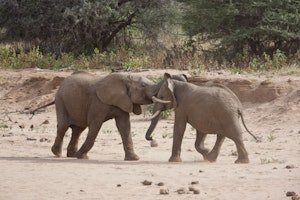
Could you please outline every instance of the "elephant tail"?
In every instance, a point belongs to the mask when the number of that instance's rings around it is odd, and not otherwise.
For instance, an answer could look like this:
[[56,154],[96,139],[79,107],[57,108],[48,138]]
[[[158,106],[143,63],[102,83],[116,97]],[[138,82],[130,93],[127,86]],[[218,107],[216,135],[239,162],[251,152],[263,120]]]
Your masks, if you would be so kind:
[[35,113],[35,112],[41,109],[49,106],[55,104],[55,100],[53,100],[53,101],[49,103],[37,108],[32,111],[30,111],[30,114],[32,114],[32,117]]
[[238,113],[241,117],[242,122],[244,126],[244,127],[249,134],[257,141],[255,142],[259,142],[260,140],[252,133],[251,132],[247,127],[244,120],[243,114],[240,109],[239,111],[238,109]]

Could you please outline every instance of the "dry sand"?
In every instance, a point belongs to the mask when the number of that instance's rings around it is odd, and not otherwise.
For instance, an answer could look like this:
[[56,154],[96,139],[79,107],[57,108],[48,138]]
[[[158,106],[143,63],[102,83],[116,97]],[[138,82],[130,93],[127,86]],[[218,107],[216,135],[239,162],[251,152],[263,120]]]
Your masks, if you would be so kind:
[[[80,160],[66,157],[58,158],[54,157],[50,150],[56,134],[56,121],[54,105],[49,107],[43,112],[39,112],[31,120],[29,115],[21,112],[25,109],[32,109],[51,101],[60,83],[70,72],[58,72],[29,69],[20,71],[0,70],[0,199],[133,199],[194,199],[227,200],[243,199],[276,200],[293,199],[285,194],[291,190],[300,196],[300,75],[287,76],[257,77],[250,75],[208,74],[202,77],[190,78],[193,83],[202,84],[208,81],[220,82],[227,85],[239,96],[244,106],[244,116],[249,129],[262,140],[259,144],[245,131],[244,136],[245,144],[249,154],[250,164],[234,164],[236,157],[236,149],[234,143],[227,138],[222,147],[217,162],[211,163],[204,161],[201,155],[194,150],[195,130],[189,126],[186,130],[182,146],[182,163],[167,163],[171,153],[173,122],[172,117],[160,121],[155,131],[155,137],[159,146],[154,148],[144,139],[144,135],[150,123],[148,119],[149,113],[138,116],[131,115],[132,133],[136,152],[140,157],[140,161],[124,161],[124,154],[120,137],[115,126],[114,120],[107,121],[101,129],[95,144],[89,154],[90,160]],[[206,146],[212,148],[215,141],[215,134],[207,137]],[[66,146],[70,139],[70,130],[65,137],[63,154],[66,155]],[[164,71],[143,72],[144,75],[162,75]],[[193,194],[193,191],[187,192],[191,186],[201,194]],[[170,193],[165,195],[160,194],[160,189],[164,189]],[[150,181],[152,185],[143,185],[144,180]],[[81,144],[86,136],[86,130],[81,138]],[[179,194],[178,189],[182,189],[187,194]],[[168,71],[173,74],[183,72]]]

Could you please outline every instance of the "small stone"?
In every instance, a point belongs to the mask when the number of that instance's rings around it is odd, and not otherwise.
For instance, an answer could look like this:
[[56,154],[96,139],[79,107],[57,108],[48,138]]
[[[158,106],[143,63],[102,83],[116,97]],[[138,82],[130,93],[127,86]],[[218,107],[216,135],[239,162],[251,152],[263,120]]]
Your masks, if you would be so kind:
[[292,164],[293,165],[288,165],[287,164],[286,169],[292,169],[296,167]]
[[196,189],[194,187],[190,186],[189,187],[189,191],[194,191]]
[[288,191],[286,194],[287,197],[291,196],[295,196],[297,194],[293,191]]
[[169,193],[169,189],[160,189],[160,194],[163,195],[168,195]]
[[199,184],[199,181],[192,181],[191,183],[192,185]]
[[155,139],[152,139],[150,143],[150,146],[153,147],[157,147],[158,145],[158,144]]
[[41,137],[40,142],[46,142],[50,140],[46,138],[42,138]]
[[200,194],[200,190],[196,189],[194,189],[193,194]]
[[30,141],[36,141],[38,139],[32,138],[28,138],[25,140]]
[[42,122],[42,124],[49,124],[49,121],[48,120],[44,120],[46,121]]
[[156,185],[160,186],[164,186],[164,183],[162,182],[160,182]]
[[152,182],[147,180],[145,180],[141,183],[144,185],[152,185]]
[[291,200],[300,200],[300,196],[296,195],[292,196]]
[[187,194],[188,192],[185,188],[181,188],[176,191],[178,194]]

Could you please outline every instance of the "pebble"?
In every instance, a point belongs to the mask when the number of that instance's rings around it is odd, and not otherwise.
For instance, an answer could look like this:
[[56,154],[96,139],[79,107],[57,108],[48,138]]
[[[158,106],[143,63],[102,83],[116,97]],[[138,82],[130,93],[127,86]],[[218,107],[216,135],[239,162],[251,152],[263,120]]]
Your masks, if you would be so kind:
[[157,147],[158,146],[158,142],[157,144],[156,140],[152,139],[150,143],[150,146],[153,147]]
[[296,195],[292,196],[291,200],[300,200],[300,196]]
[[145,180],[141,183],[144,185],[152,185],[152,181]]
[[189,191],[192,191],[194,195],[195,194],[200,194],[200,190],[197,189],[191,186],[189,187]]
[[38,139],[32,138],[28,138],[28,136],[26,140],[29,141],[36,141]]
[[163,195],[168,195],[169,193],[169,189],[160,189],[160,194]]
[[200,190],[196,189],[192,192],[195,194],[200,194]]
[[160,182],[156,185],[160,186],[164,186],[164,183],[162,182]]
[[42,124],[49,124],[49,121],[48,120],[44,120],[46,121],[42,122]]
[[42,138],[41,137],[40,142],[49,142],[51,141],[47,138]]
[[288,191],[286,194],[287,197],[291,196],[295,196],[297,194],[293,191]]
[[288,165],[287,164],[286,169],[292,169],[296,167],[292,164],[293,165]]
[[181,188],[176,191],[178,194],[187,194],[188,192],[185,188]]

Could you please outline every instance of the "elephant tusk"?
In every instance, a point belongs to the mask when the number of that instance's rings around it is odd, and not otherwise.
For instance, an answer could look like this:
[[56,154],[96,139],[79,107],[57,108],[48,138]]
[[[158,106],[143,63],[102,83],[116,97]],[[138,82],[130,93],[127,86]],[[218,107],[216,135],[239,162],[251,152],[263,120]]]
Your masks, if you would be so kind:
[[167,100],[163,100],[158,98],[154,96],[153,95],[152,100],[155,102],[166,104],[171,103],[171,101]]
[[150,117],[150,121],[151,120],[157,117],[157,115],[158,117],[161,111],[159,110],[158,110]]

